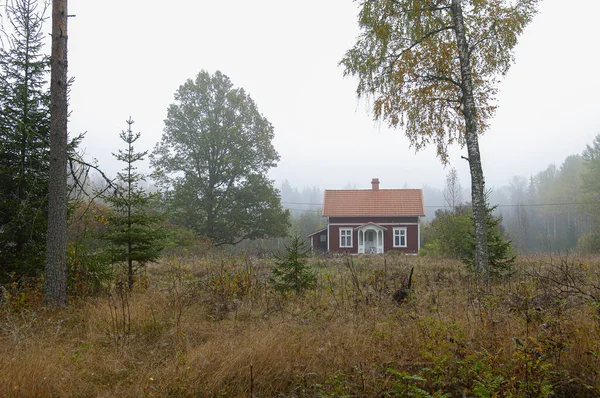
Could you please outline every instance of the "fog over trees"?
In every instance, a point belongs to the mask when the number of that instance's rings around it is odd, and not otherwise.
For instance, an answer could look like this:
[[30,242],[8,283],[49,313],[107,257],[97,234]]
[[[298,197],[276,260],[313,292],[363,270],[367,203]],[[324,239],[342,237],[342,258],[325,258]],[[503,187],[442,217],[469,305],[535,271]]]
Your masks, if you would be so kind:
[[[453,249],[436,250],[434,234],[422,235],[423,255],[448,255],[462,257],[472,246],[458,247],[476,235],[475,254],[480,252],[481,235],[496,242],[510,242],[503,254],[565,251],[594,252],[600,251],[600,181],[600,138],[593,139],[581,153],[574,153],[528,175],[515,175],[505,185],[484,185],[476,149],[479,135],[492,120],[499,77],[508,71],[517,38],[535,13],[537,1],[529,0],[514,8],[500,1],[461,8],[459,0],[445,2],[439,9],[429,3],[416,13],[405,6],[410,3],[367,0],[359,6],[361,37],[341,61],[347,75],[356,75],[359,95],[373,97],[373,115],[403,132],[415,150],[432,144],[445,167],[445,186],[407,184],[423,171],[406,161],[406,156],[384,158],[396,181],[382,180],[382,189],[423,188],[426,216],[420,221],[423,231],[453,232]],[[378,155],[366,132],[362,156],[345,159],[344,146],[314,142],[314,146],[328,146],[333,157],[319,156],[314,169],[275,180],[271,174],[281,161],[276,139],[278,131],[249,93],[218,70],[211,72],[198,68],[166,101],[162,136],[147,146],[144,136],[131,136],[130,154],[150,154],[149,181],[136,181],[135,192],[145,199],[139,217],[151,216],[148,228],[166,232],[146,246],[155,247],[147,261],[160,259],[161,249],[194,251],[208,246],[270,253],[282,250],[292,234],[304,239],[327,224],[321,213],[324,189],[362,189],[369,181],[358,182],[353,169],[369,170],[374,178],[382,168],[370,165]],[[0,127],[1,141],[0,260],[2,279],[40,276],[45,265],[48,304],[65,305],[67,287],[75,276],[91,278],[86,283],[97,287],[113,274],[109,267],[126,262],[130,288],[135,284],[131,251],[128,258],[115,255],[116,242],[132,223],[117,221],[124,214],[118,191],[124,176],[104,172],[104,165],[76,151],[83,137],[72,131],[70,145],[65,141],[67,78],[66,71],[66,1],[56,2],[54,48],[58,52],[52,68],[43,42],[44,2],[32,0],[12,0],[3,5],[0,63]],[[471,54],[475,63],[469,77],[460,54],[460,22],[472,33]],[[330,164],[348,164],[346,173],[337,174],[337,186],[309,185],[309,181],[331,173]],[[497,15],[502,15],[503,36],[488,40],[483,31],[495,32]],[[465,145],[466,153],[455,162],[448,152],[453,144]],[[448,228],[441,218],[460,216],[459,228]],[[460,172],[467,165],[472,179],[461,181]],[[114,153],[119,147],[106,142],[106,152]],[[411,33],[412,45],[402,39],[405,32]],[[472,100],[476,113],[466,118]],[[468,225],[480,218],[479,227],[472,230]],[[58,91],[51,105],[51,87]],[[491,164],[491,171],[504,167],[500,164]],[[477,260],[475,269],[486,271]],[[474,91],[467,95],[469,85],[474,83]],[[141,155],[135,167],[144,163]],[[463,230],[463,235],[451,231]]]
[[[598,216],[598,204],[597,171],[593,168],[597,167],[598,136],[582,154],[574,154],[566,158],[559,166],[551,164],[545,169],[529,176],[514,176],[507,185],[489,188],[489,203],[497,207],[493,213],[502,217],[502,225],[513,242],[514,247],[520,252],[564,252],[568,250],[597,251]],[[427,217],[426,222],[431,221],[435,216],[435,210],[449,208],[444,201],[443,189],[423,186]],[[468,198],[468,191],[462,193]]]
[[0,397],[175,396],[341,396],[586,397],[600,392],[600,109],[597,39],[599,0],[337,0],[170,1],[116,0],[70,2],[66,0],[0,0]]
[[[570,155],[560,163],[550,165],[546,168],[528,176],[512,176],[509,184],[489,187],[489,205],[495,207],[493,214],[501,218],[501,224],[516,251],[521,253],[578,251],[583,252],[597,252],[600,248],[600,242],[598,234],[600,227],[600,185],[599,181],[600,169],[600,134],[586,148],[583,153]],[[454,207],[469,204],[463,198],[470,198],[470,190],[461,187],[461,182],[453,168],[449,166],[446,187],[422,186],[423,191],[426,217],[421,221],[426,224],[433,221],[438,210],[450,210]],[[281,187],[282,205],[291,211],[292,221],[303,218],[320,214],[320,204],[323,200],[321,187],[305,187],[301,189],[293,186],[293,181],[285,180]]]

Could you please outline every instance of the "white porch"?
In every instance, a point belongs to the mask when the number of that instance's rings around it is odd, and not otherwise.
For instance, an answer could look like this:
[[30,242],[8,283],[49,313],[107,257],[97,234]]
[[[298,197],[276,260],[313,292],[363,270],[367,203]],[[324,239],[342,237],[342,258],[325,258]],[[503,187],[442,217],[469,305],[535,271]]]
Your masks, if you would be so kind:
[[356,228],[358,237],[358,254],[384,254],[384,233],[388,229],[371,222]]

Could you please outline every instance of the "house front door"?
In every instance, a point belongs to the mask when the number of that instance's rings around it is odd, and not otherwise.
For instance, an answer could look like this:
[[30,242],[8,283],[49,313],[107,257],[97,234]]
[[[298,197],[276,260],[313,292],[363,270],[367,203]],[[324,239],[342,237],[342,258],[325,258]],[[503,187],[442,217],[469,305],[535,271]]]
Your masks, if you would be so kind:
[[371,230],[367,230],[365,234],[365,253],[372,254],[378,253],[377,252],[377,248],[375,240],[375,231]]

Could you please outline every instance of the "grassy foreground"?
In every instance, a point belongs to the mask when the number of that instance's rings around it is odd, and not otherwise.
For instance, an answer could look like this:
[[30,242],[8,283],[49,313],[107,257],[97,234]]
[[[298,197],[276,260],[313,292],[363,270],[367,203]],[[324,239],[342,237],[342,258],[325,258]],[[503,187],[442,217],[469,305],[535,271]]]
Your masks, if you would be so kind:
[[[244,258],[172,258],[149,268],[143,284],[130,293],[116,285],[110,295],[78,300],[62,311],[52,311],[29,305],[26,297],[36,292],[3,292],[0,314],[0,397],[55,397],[229,396],[240,397],[387,396],[569,396],[600,396],[600,330],[598,312],[600,293],[600,258],[520,258],[515,276],[492,283],[489,294],[478,288],[460,262],[412,257],[366,257],[311,259],[309,264],[318,271],[318,287],[302,296],[283,296],[271,289],[267,277],[272,260]],[[391,297],[414,266],[413,297],[399,305]]]

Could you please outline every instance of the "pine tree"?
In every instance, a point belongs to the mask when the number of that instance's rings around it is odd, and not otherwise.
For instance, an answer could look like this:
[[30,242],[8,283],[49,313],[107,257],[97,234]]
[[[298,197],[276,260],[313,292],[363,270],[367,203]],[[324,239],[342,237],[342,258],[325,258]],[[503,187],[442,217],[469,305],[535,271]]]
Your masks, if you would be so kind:
[[102,197],[110,206],[114,213],[108,217],[109,231],[105,238],[110,242],[111,246],[109,250],[113,263],[126,263],[129,289],[133,288],[136,271],[150,262],[156,261],[159,257],[162,250],[163,230],[156,225],[163,219],[160,215],[149,214],[148,209],[151,202],[156,196],[146,193],[140,185],[145,179],[144,175],[137,172],[135,164],[143,160],[148,151],[134,152],[134,143],[140,138],[140,133],[134,134],[132,130],[133,121],[130,117],[126,122],[128,126],[127,131],[122,131],[120,138],[127,144],[127,148],[113,155],[118,160],[126,164],[122,172],[117,175],[117,188],[111,196],[106,195]]
[[45,5],[34,0],[14,0],[7,3],[6,8],[7,13],[6,24],[10,31],[2,42],[7,47],[0,49],[0,267],[6,276],[9,272],[16,272],[21,275],[33,275],[43,270],[47,219],[47,203],[49,152],[47,146],[50,134],[49,95],[47,84],[49,69],[49,57],[43,53],[43,24],[45,20]]
[[67,130],[68,120],[68,73],[67,69],[68,61],[67,49],[68,31],[68,0],[52,0],[52,31],[51,62],[50,97],[50,146],[49,179],[52,183],[48,189],[48,215],[46,243],[46,260],[44,276],[44,300],[47,305],[54,307],[66,307],[67,280],[66,273],[67,186],[68,136]]

